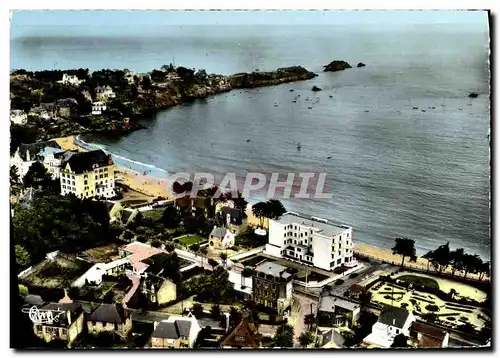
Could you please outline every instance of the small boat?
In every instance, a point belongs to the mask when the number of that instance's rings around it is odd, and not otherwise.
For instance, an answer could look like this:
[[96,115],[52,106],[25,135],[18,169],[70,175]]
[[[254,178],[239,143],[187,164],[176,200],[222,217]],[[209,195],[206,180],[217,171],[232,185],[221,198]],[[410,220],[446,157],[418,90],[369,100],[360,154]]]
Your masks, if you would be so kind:
[[248,139],[247,138],[246,142],[250,142],[252,140]]
[[329,156],[328,155],[327,159],[331,159],[333,157]]
[[298,143],[295,145],[297,146],[297,150],[301,150],[301,145],[302,144]]
[[294,100],[291,102],[295,103],[298,101]]
[[329,95],[329,98],[333,98],[333,96],[331,95]]
[[419,108],[417,107],[413,107],[414,110],[417,110]]
[[314,107],[308,107],[308,109],[312,109]]

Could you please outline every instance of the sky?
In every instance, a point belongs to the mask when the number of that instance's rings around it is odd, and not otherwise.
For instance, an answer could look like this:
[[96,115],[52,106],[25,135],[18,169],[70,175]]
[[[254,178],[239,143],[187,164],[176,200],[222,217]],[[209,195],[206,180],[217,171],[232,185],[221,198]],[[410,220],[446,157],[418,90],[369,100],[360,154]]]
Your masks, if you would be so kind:
[[123,26],[134,24],[134,26],[169,25],[260,25],[265,24],[288,25],[307,25],[373,23],[401,24],[416,23],[450,23],[483,24],[487,23],[487,12],[483,11],[238,11],[99,11],[15,11],[12,15],[12,27],[59,25]]

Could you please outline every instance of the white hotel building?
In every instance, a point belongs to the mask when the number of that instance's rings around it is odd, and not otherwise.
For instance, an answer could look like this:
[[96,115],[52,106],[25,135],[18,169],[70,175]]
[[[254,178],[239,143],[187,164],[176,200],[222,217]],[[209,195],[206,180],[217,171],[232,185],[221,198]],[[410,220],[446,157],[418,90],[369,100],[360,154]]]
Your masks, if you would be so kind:
[[277,220],[269,220],[269,240],[265,250],[266,254],[281,258],[288,259],[304,264],[330,271],[342,265],[352,267],[357,264],[356,260],[353,256],[352,227],[333,225],[326,220],[312,217],[308,218],[304,217],[292,212],[287,212]]

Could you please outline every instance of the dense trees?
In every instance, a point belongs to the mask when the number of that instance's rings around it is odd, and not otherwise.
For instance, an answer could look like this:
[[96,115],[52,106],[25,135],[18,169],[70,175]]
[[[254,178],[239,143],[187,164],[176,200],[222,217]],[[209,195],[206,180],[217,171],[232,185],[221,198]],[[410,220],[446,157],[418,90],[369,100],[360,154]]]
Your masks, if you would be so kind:
[[417,258],[416,253],[415,244],[414,240],[413,240],[406,238],[396,238],[395,241],[395,245],[392,249],[392,253],[394,254],[398,254],[402,256],[402,260],[401,267],[405,266],[404,265],[405,257],[409,257],[411,261],[416,261]]
[[300,345],[304,348],[308,346],[309,344],[313,343],[314,339],[312,333],[308,332],[303,332],[299,337],[299,341]]
[[287,211],[283,205],[280,201],[275,199],[272,199],[265,202],[261,202],[257,203],[252,206],[252,212],[256,217],[260,219],[261,223],[261,226],[263,226],[263,218],[273,219],[277,219],[283,215]]
[[285,348],[289,347],[293,347],[293,343],[294,331],[293,327],[287,324],[283,324],[278,327],[275,335],[273,341],[273,345],[276,347],[281,347]]
[[15,214],[12,219],[13,227],[12,236],[14,245],[18,245],[24,248],[31,257],[32,262],[37,262],[44,258],[46,253],[56,250],[64,252],[77,252],[85,248],[94,247],[99,243],[113,239],[109,225],[109,216],[104,203],[87,199],[81,200],[71,195],[63,196],[51,194],[36,196],[30,206],[14,206]]
[[408,337],[407,337],[402,333],[401,333],[396,336],[395,336],[392,346],[391,344],[391,348],[408,348],[408,342],[407,344]]
[[178,227],[180,223],[180,218],[176,208],[173,206],[169,206],[164,210],[163,214],[162,219],[165,228],[173,229]]
[[29,266],[31,262],[31,258],[29,253],[23,246],[19,245],[15,245],[15,252],[16,264],[18,265],[19,271],[23,270]]
[[314,314],[306,314],[304,318],[304,324],[307,325],[309,330],[311,330],[312,326],[312,325],[316,323],[316,318]]

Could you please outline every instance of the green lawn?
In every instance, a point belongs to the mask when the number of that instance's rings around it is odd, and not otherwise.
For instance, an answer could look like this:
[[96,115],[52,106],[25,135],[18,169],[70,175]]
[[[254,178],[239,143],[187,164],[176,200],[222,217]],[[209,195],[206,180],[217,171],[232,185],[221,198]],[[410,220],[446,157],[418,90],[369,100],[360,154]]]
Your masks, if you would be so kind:
[[143,213],[143,215],[145,218],[149,218],[154,221],[158,221],[161,220],[164,212],[165,211],[160,209],[158,210],[150,210]]
[[432,288],[439,289],[439,285],[437,281],[433,279],[426,277],[417,276],[411,275],[405,275],[403,276],[397,277],[398,280],[400,280],[413,284],[417,283],[423,286]]
[[207,241],[207,239],[202,237],[198,235],[187,235],[189,236],[185,236],[177,240],[176,241],[185,246],[189,246],[193,244],[198,244]]

